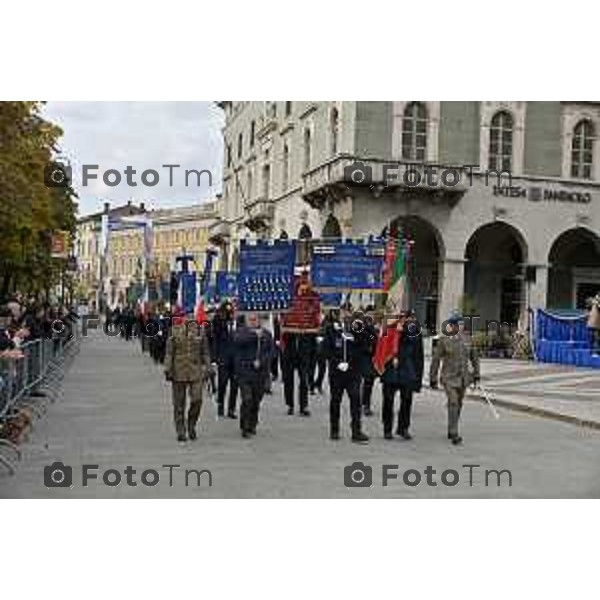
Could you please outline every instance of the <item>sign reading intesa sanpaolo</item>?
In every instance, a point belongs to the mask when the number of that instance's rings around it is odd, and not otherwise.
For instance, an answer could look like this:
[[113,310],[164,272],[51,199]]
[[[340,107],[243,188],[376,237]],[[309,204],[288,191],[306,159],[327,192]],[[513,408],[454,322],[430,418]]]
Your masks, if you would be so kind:
[[581,192],[570,190],[546,188],[542,187],[500,186],[493,186],[493,194],[496,196],[501,196],[517,198],[526,198],[533,202],[542,201],[548,201],[563,202],[581,204],[587,204],[591,202],[592,198],[591,193],[587,192]]

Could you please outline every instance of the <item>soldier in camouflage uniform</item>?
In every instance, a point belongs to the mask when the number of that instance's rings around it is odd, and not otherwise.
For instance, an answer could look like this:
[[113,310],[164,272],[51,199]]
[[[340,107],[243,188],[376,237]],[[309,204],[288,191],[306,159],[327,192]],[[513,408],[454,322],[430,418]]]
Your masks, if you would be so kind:
[[[441,336],[434,348],[430,370],[430,386],[435,390],[438,386],[438,373],[441,365],[440,381],[446,392],[448,403],[448,438],[456,445],[462,443],[462,437],[459,436],[458,427],[465,391],[468,385],[473,384],[477,385],[480,379],[480,373],[479,358],[477,352],[472,346],[469,338],[464,332],[464,322],[458,317],[452,317],[447,321],[449,334]],[[469,361],[472,365],[473,370],[469,371]]]
[[[173,325],[171,333],[167,340],[164,365],[166,379],[172,383],[172,393],[174,412],[174,419],[178,440],[182,442],[186,441],[188,435],[190,440],[195,440],[197,436],[195,427],[199,417],[202,403],[202,389],[205,379],[210,375],[211,363],[208,339],[205,331],[192,317],[187,320],[180,316],[173,319]],[[190,402],[187,418],[187,436],[186,431],[185,415],[186,396],[189,392]]]

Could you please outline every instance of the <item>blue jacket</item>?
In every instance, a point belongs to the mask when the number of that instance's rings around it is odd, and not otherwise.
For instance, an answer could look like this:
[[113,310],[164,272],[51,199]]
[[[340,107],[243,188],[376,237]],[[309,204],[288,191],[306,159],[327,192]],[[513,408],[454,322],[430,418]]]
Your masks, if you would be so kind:
[[404,332],[399,345],[397,356],[398,365],[395,368],[393,358],[388,361],[381,379],[384,384],[406,387],[418,393],[421,390],[424,366],[424,356],[422,335],[411,336]]
[[239,384],[265,382],[269,375],[271,362],[275,347],[271,333],[261,328],[260,339],[256,331],[242,324],[237,329],[233,337],[234,354],[233,355],[235,375]]

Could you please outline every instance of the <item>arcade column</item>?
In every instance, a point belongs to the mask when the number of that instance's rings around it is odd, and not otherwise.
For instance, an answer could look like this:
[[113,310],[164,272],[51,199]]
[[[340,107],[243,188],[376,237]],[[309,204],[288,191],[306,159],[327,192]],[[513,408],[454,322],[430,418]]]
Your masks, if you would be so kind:
[[548,277],[548,273],[549,269],[547,264],[540,264],[536,265],[527,265],[525,272],[525,309],[530,308],[534,311],[541,308],[542,309],[546,308],[547,299]]
[[460,313],[461,300],[464,293],[465,263],[465,259],[461,258],[448,258],[440,262],[438,290],[439,290],[438,315],[437,325],[438,331],[441,331],[441,326],[449,317],[452,313],[456,312]]

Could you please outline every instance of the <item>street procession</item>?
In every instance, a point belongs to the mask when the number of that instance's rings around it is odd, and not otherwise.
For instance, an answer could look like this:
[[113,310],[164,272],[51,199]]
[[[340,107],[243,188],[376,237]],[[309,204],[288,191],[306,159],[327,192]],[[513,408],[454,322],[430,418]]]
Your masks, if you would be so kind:
[[[195,440],[203,402],[216,401],[219,418],[238,420],[242,438],[257,435],[262,400],[273,395],[273,387],[280,379],[288,416],[311,417],[310,401],[329,397],[329,428],[331,441],[341,439],[340,416],[343,405],[348,404],[351,442],[364,444],[370,441],[364,427],[365,417],[375,417],[372,397],[375,380],[382,381],[381,431],[384,439],[413,439],[410,430],[413,395],[421,391],[424,375],[424,355],[422,331],[415,312],[406,305],[406,273],[414,240],[408,240],[399,231],[391,231],[387,239],[323,241],[313,244],[311,264],[297,264],[298,242],[293,240],[242,242],[239,274],[210,273],[217,252],[209,251],[202,271],[189,271],[195,257],[185,254],[176,259],[182,270],[172,273],[168,301],[141,301],[134,307],[105,307],[104,333],[139,342],[141,349],[160,367],[171,386],[175,431],[179,442]],[[455,445],[463,441],[458,429],[465,388],[479,383],[479,358],[464,334],[464,320],[456,313],[448,318],[445,335],[455,341],[436,345],[428,383],[436,389],[441,365],[441,382],[448,396],[447,438]],[[357,297],[356,309],[351,302]]]
[[599,37],[591,3],[501,5],[512,18],[509,31],[496,3],[430,4],[304,2],[292,10],[277,2],[39,2],[3,3],[3,62],[0,107],[0,492],[3,593],[6,598],[156,598],[207,595],[212,599],[302,600],[311,595],[352,600],[398,594],[404,597],[503,600],[514,595],[548,600],[595,597],[600,483],[600,101],[591,66]]
[[[7,199],[37,190],[31,206],[5,202],[0,243],[0,487],[24,496],[43,472],[43,489],[72,486],[67,472],[55,465],[94,456],[144,463],[159,456],[207,458],[231,476],[214,494],[237,495],[234,479],[242,476],[245,495],[316,495],[328,493],[327,473],[344,473],[332,495],[353,487],[374,487],[358,463],[374,457],[384,464],[389,456],[447,461],[493,455],[530,473],[529,448],[546,457],[543,485],[550,495],[561,495],[553,476],[555,439],[573,441],[561,461],[590,461],[600,422],[600,185],[594,176],[594,151],[587,150],[600,112],[599,103],[494,101],[233,101],[141,103],[2,102],[0,116],[15,155],[30,147],[31,160],[10,178]],[[163,153],[163,144],[131,144],[107,161],[88,159],[111,153],[110,112],[129,127],[145,132],[148,121],[166,122],[194,140]],[[489,494],[484,485],[460,493]],[[388,493],[384,477],[374,493]],[[538,124],[543,122],[552,139],[543,136]],[[351,462],[349,478],[339,462]],[[153,150],[151,162],[137,154]],[[583,476],[576,484],[587,494]],[[535,493],[524,484],[519,494]]]

